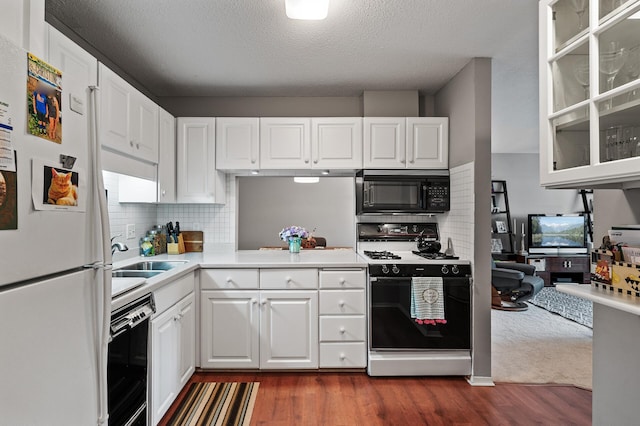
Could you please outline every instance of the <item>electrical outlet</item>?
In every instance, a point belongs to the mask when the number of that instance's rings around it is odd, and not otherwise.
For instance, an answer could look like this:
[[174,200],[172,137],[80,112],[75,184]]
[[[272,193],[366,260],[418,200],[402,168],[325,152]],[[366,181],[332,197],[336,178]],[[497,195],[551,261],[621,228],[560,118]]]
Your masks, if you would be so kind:
[[135,239],[136,233],[135,228],[135,224],[127,224],[126,227],[126,238],[129,239]]

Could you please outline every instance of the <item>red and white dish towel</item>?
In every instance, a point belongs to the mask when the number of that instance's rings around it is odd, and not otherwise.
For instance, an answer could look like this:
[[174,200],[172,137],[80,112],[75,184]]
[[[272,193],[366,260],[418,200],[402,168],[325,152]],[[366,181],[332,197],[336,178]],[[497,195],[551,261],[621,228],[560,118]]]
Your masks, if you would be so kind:
[[419,324],[431,325],[442,324],[446,324],[444,305],[444,300],[443,281],[441,277],[413,277],[411,285],[411,317]]

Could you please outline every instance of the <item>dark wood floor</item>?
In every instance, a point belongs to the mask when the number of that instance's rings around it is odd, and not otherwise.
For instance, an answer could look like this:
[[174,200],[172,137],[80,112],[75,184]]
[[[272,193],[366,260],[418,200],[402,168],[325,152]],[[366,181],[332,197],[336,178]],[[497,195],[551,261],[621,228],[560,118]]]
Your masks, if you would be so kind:
[[[494,387],[472,387],[462,378],[372,378],[363,373],[195,373],[191,381],[257,381],[261,384],[252,417],[251,425],[400,425],[405,426],[426,425],[591,425],[591,391],[563,385],[538,385],[498,384]],[[185,392],[183,391],[162,421],[161,426],[180,403]]]

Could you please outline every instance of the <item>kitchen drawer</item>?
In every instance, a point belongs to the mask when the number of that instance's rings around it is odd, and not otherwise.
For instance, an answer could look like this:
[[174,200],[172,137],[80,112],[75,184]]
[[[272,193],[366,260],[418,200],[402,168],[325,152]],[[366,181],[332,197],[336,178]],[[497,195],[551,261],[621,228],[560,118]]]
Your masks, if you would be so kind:
[[320,270],[319,275],[320,289],[326,289],[335,288],[335,289],[358,288],[365,288],[366,280],[366,274],[365,270]]
[[365,312],[365,294],[364,290],[322,290],[320,294],[319,311],[320,315],[343,314],[359,314],[363,315]]
[[367,363],[366,356],[367,351],[365,342],[351,342],[347,343],[320,343],[320,368],[365,368]]
[[303,269],[260,269],[260,289],[317,289],[318,285],[318,270],[314,268],[307,268]]
[[202,269],[200,272],[200,277],[201,289],[257,289],[259,286],[259,274],[258,269]]
[[154,292],[154,300],[156,307],[156,312],[155,316],[157,316],[195,290],[195,275],[193,272],[168,283]]
[[320,316],[320,341],[324,342],[365,341],[366,331],[366,321],[364,315],[352,316]]

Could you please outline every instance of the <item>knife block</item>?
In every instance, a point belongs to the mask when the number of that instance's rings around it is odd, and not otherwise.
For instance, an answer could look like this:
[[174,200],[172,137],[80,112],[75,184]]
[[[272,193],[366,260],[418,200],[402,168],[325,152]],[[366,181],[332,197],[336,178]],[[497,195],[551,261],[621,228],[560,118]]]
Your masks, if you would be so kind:
[[184,240],[182,234],[181,234],[179,235],[178,236],[178,242],[176,243],[168,243],[167,246],[167,253],[170,255],[176,255],[185,253],[185,247]]

